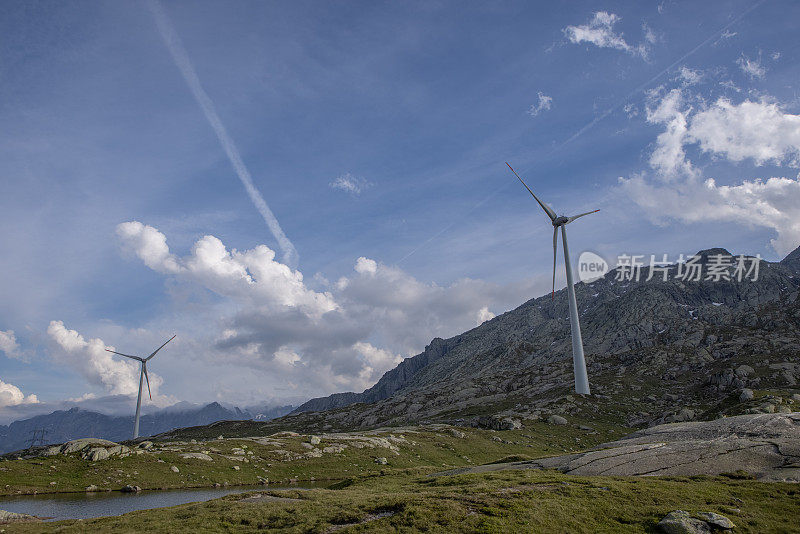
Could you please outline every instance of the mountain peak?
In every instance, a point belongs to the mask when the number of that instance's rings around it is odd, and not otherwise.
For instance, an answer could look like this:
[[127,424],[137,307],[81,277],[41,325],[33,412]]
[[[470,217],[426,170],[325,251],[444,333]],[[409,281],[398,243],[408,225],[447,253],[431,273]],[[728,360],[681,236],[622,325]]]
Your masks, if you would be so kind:
[[727,249],[719,247],[714,248],[706,249],[698,251],[696,255],[701,257],[704,261],[708,259],[709,256],[715,256],[719,255],[726,256],[733,256]]

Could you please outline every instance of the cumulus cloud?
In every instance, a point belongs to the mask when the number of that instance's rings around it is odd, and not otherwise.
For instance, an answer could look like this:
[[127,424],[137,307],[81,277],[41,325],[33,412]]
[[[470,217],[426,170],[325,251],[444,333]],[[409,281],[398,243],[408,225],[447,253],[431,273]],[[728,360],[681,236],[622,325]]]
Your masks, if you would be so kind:
[[743,72],[752,79],[759,79],[764,77],[766,73],[766,68],[761,63],[760,58],[756,59],[751,59],[743,54],[737,59],[737,63],[742,71]]
[[156,229],[136,221],[119,224],[116,230],[124,248],[132,252],[153,270],[166,274],[178,275],[182,279],[192,281],[221,296],[230,298],[241,304],[277,307],[299,308],[308,313],[319,315],[335,309],[336,305],[330,294],[314,292],[305,286],[302,273],[275,260],[275,251],[264,245],[260,245],[251,250],[239,251],[233,249],[229,251],[217,237],[207,235],[197,241],[188,256],[180,258],[170,252],[166,242],[166,236]]
[[549,96],[545,95],[541,92],[538,92],[538,102],[531,105],[527,112],[530,116],[535,117],[542,111],[546,111],[551,109],[553,99]]
[[493,313],[489,311],[488,307],[484,306],[478,311],[477,318],[477,324],[479,325],[495,317]]
[[[94,338],[87,340],[75,330],[67,329],[63,322],[54,320],[48,326],[47,333],[57,349],[53,351],[54,358],[79,372],[89,383],[101,386],[109,393],[115,395],[134,395],[138,393],[139,365],[122,357],[113,355],[105,350],[107,346],[102,339]],[[162,378],[148,370],[153,399],[156,403],[165,400],[158,395],[158,391],[163,382]]]
[[658,171],[657,180],[648,180],[645,174],[620,179],[622,189],[656,222],[664,222],[664,214],[688,222],[716,220],[774,229],[777,235],[770,243],[779,254],[787,254],[800,243],[800,183],[797,178],[778,177],[744,180],[734,185],[720,185],[712,178],[705,178],[686,156],[686,145],[697,145],[702,153],[734,162],[749,160],[757,166],[770,163],[797,167],[800,150],[800,116],[786,113],[775,103],[746,101],[735,104],[723,98],[698,110],[688,104],[682,90],[675,89],[662,95],[648,111],[648,122],[664,125],[664,130],[657,138],[650,160],[651,167]]
[[[249,366],[297,394],[314,395],[344,390],[360,390],[370,386],[385,372],[397,365],[403,358],[420,352],[433,337],[448,337],[475,326],[477,319],[488,317],[488,307],[504,307],[519,303],[519,295],[532,292],[530,282],[506,287],[465,278],[447,286],[421,282],[402,270],[366,257],[357,258],[350,274],[333,283],[317,276],[315,284],[326,284],[327,290],[315,290],[307,285],[301,273],[275,261],[273,252],[263,244],[246,251],[229,250],[214,236],[201,237],[187,256],[178,256],[161,246],[167,239],[163,235],[146,243],[158,243],[159,254],[148,254],[138,232],[119,232],[120,238],[146,265],[180,283],[215,293],[221,300],[194,333],[196,349],[193,353],[212,362],[229,366]],[[153,258],[168,258],[173,268],[165,269],[163,261],[147,261]],[[134,227],[150,234],[159,230],[142,225]]]
[[39,402],[35,394],[24,395],[22,391],[16,386],[12,384],[4,382],[0,378],[0,408],[28,404],[35,404]]
[[328,185],[332,188],[346,192],[356,196],[372,185],[373,184],[364,179],[365,178],[355,176],[350,173],[346,173],[339,176]]
[[665,129],[657,138],[655,148],[650,157],[650,165],[666,176],[681,172],[693,174],[693,166],[686,157],[685,146],[695,144],[704,152],[736,162],[751,159],[756,166],[768,163],[798,166],[800,150],[800,116],[784,112],[777,104],[764,101],[756,102],[748,100],[735,104],[724,97],[698,111],[688,104],[681,89],[674,89],[656,99],[656,104],[648,109],[647,119],[649,123],[665,125]]
[[601,48],[611,48],[623,51],[646,59],[649,52],[649,45],[655,42],[655,35],[647,26],[643,27],[645,42],[635,46],[628,43],[621,33],[616,33],[613,27],[621,18],[615,14],[599,10],[587,24],[575,26],[567,26],[563,31],[565,35],[572,43],[579,44],[584,42],[592,44]]
[[0,351],[4,352],[8,357],[19,358],[20,356],[19,346],[16,340],[15,334],[13,330],[4,331],[0,330]]

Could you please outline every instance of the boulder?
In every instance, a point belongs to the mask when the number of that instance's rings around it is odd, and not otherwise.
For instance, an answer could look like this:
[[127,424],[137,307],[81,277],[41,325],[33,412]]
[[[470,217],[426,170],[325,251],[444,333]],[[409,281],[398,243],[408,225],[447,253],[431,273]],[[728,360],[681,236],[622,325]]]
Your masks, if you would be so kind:
[[754,394],[752,390],[746,388],[741,390],[739,397],[740,402],[744,402],[752,400],[754,398]]
[[379,457],[375,459],[375,463],[379,464],[380,465],[387,465],[388,463],[388,462],[387,458],[383,457]]
[[137,493],[141,491],[141,487],[140,487],[136,485],[126,485],[122,487],[120,491],[126,493]]
[[107,459],[111,456],[108,449],[100,447],[94,447],[83,453],[82,457],[90,461],[98,461]]
[[194,453],[185,453],[181,455],[181,458],[186,459],[197,459],[205,461],[213,461],[212,457],[205,453],[192,452]]
[[40,519],[31,515],[5,511],[6,510],[0,510],[0,524],[13,523],[15,522],[32,521]]
[[86,492],[94,492],[99,491],[99,487],[93,484],[88,486],[85,489]]
[[173,466],[170,467],[170,470],[175,473],[179,473],[180,472],[178,467],[173,465]]
[[138,444],[138,448],[141,449],[148,449],[152,448],[153,444],[151,441],[142,441],[142,442]]
[[551,415],[547,418],[547,422],[552,425],[566,425],[569,423],[568,422],[565,418],[558,415]]
[[701,512],[697,514],[698,518],[708,523],[712,530],[715,529],[726,530],[733,529],[735,526],[733,522],[725,516],[712,512]]
[[236,471],[239,471],[240,470],[240,466],[236,465],[232,466],[232,469]]
[[316,445],[320,444],[321,440],[319,436],[311,436],[309,439],[309,443],[312,445]]
[[704,521],[694,518],[687,512],[680,510],[676,510],[666,515],[657,525],[661,532],[668,534],[702,534],[711,532],[709,525]]

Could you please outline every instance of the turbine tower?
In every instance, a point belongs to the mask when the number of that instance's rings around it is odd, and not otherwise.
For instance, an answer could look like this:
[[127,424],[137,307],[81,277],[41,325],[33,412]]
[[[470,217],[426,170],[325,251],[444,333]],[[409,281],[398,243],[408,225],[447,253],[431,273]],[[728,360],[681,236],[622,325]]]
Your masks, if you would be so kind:
[[151,359],[169,342],[176,337],[174,334],[173,336],[148,356],[145,359],[137,356],[129,355],[106,349],[105,350],[112,353],[136,360],[142,363],[141,364],[139,387],[136,408],[133,435],[133,439],[138,438],[139,432],[140,411],[143,385],[143,379],[147,381],[148,393],[152,401],[152,398],[147,371],[147,362]]
[[596,210],[572,216],[557,216],[553,209],[539,199],[506,161],[506,164],[549,217],[554,228],[553,239],[553,284],[551,298],[554,299],[557,250],[557,237],[559,228],[561,228],[567,284],[572,344],[575,387],[575,392],[584,395],[589,395],[590,391],[580,328],[577,305],[573,282],[573,278],[566,233],[566,225],[583,216],[600,211]]

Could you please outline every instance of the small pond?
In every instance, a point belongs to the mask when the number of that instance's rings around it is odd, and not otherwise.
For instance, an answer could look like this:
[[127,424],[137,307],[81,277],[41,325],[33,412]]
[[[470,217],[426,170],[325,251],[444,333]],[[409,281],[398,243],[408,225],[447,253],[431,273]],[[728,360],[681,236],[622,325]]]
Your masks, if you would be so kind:
[[0,498],[0,509],[12,512],[27,514],[52,520],[75,519],[84,519],[107,516],[115,516],[134,511],[174,506],[187,503],[205,501],[231,494],[262,490],[309,489],[316,487],[325,487],[332,482],[314,482],[287,486],[233,486],[214,488],[201,488],[158,490],[144,490],[138,493],[124,493],[117,491],[9,496]]

